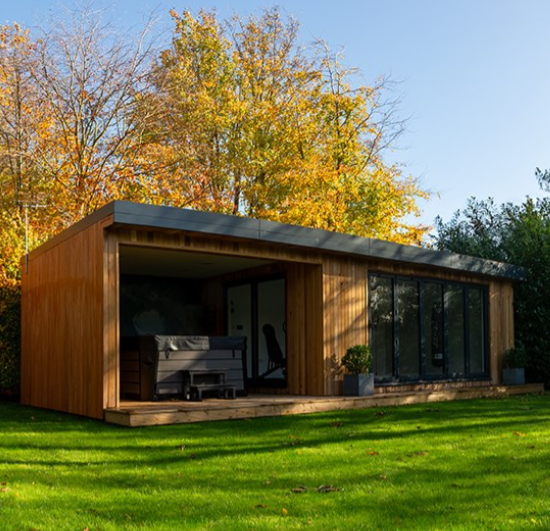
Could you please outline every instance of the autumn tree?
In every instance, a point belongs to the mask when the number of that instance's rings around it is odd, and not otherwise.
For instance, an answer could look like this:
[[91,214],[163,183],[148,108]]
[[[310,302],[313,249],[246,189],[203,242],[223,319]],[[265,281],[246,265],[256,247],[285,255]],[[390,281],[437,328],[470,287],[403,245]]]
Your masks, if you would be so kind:
[[96,210],[107,201],[118,198],[133,198],[133,167],[138,146],[142,140],[143,122],[154,109],[145,115],[134,112],[140,90],[146,90],[153,40],[149,38],[150,23],[134,40],[103,19],[102,13],[89,7],[69,13],[66,20],[60,20],[42,33],[36,45],[36,67],[31,74],[42,95],[49,103],[52,114],[48,142],[43,152],[42,163],[42,177],[53,183],[55,198],[64,213],[64,225]]
[[0,26],[0,221],[3,237],[0,242],[0,285],[5,285],[16,280],[19,274],[19,259],[24,248],[25,237],[24,230],[24,221],[29,204],[34,204],[46,190],[47,185],[41,177],[40,171],[39,154],[48,126],[47,103],[42,98],[30,75],[33,66],[34,54],[34,45],[27,31],[16,24]]
[[89,7],[69,14],[68,18],[54,20],[50,27],[32,35],[16,24],[0,27],[0,223],[2,237],[0,241],[0,393],[17,390],[17,378],[19,339],[18,323],[19,315],[21,261],[27,246],[31,249],[63,228],[98,208],[111,199],[144,197],[136,193],[134,174],[134,159],[142,141],[143,121],[150,115],[134,112],[140,90],[146,89],[152,45],[147,35],[149,26],[132,42],[120,30],[102,22],[102,13]]
[[416,200],[426,195],[414,179],[403,176],[400,167],[385,163],[383,155],[401,129],[402,122],[395,118],[395,106],[384,100],[386,80],[373,87],[352,85],[356,72],[341,66],[341,57],[333,55],[321,42],[306,50],[298,43],[298,22],[283,17],[278,9],[274,8],[245,20],[236,15],[228,21],[219,22],[214,14],[202,10],[196,18],[188,11],[181,14],[172,12],[175,28],[171,46],[162,53],[153,72],[155,91],[141,95],[144,110],[150,101],[158,106],[160,101],[165,112],[150,124],[147,135],[151,142],[142,153],[143,160],[157,159],[157,189],[151,201],[251,216],[404,242],[417,242],[424,229],[405,223],[404,218],[418,212]]

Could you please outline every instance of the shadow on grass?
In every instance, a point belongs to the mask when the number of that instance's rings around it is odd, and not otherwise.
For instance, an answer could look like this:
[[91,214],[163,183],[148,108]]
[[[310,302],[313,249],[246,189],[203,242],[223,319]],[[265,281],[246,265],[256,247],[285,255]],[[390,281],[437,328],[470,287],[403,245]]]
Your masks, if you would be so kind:
[[[0,483],[7,482],[14,492],[20,485],[42,494],[34,499],[27,494],[23,518],[50,508],[52,523],[66,511],[90,528],[102,528],[109,522],[118,529],[146,527],[154,529],[158,519],[188,529],[220,528],[214,522],[255,521],[240,528],[275,528],[271,521],[284,505],[298,520],[337,515],[320,529],[451,529],[465,529],[473,520],[476,524],[468,529],[496,529],[490,526],[501,512],[514,524],[501,529],[523,529],[522,521],[537,519],[549,508],[544,496],[550,487],[544,465],[550,456],[548,414],[550,398],[538,396],[499,400],[482,400],[371,409],[339,411],[318,414],[131,429],[65,414],[0,402]],[[337,485],[340,490],[327,495],[319,494],[315,488],[321,484]],[[307,493],[296,495],[290,491],[298,485],[307,485]],[[37,527],[32,516],[28,517],[25,528]],[[2,507],[17,511],[15,499]],[[538,510],[533,507],[536,499],[543,500]],[[257,527],[262,518],[271,523]]]
[[[373,445],[390,444],[421,436],[431,439],[438,439],[458,436],[465,440],[469,437],[489,436],[493,433],[531,431],[548,422],[548,397],[523,397],[514,399],[466,401],[372,409],[338,411],[318,414],[263,418],[129,429],[86,418],[27,407],[0,401],[0,432],[19,436],[3,439],[2,446],[6,449],[18,449],[23,443],[25,449],[50,452],[57,450],[93,451],[109,453],[104,458],[108,463],[121,465],[145,461],[151,465],[168,464],[181,461],[181,448],[185,447],[198,460],[248,454],[258,455],[300,448],[309,449],[349,441],[355,444]],[[40,459],[41,453],[34,454],[30,460],[36,464],[86,466],[91,462],[63,455],[58,459],[55,452]],[[10,463],[27,462],[29,458],[19,459],[11,458]]]

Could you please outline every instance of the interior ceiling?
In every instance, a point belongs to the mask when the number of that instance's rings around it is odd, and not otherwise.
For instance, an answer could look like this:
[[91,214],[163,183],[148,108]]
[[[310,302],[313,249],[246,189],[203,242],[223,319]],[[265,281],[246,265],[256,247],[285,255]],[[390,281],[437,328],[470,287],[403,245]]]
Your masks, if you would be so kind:
[[270,263],[270,261],[249,258],[180,251],[156,249],[121,245],[119,253],[120,259],[120,274],[200,279],[208,278],[240,270],[253,268]]

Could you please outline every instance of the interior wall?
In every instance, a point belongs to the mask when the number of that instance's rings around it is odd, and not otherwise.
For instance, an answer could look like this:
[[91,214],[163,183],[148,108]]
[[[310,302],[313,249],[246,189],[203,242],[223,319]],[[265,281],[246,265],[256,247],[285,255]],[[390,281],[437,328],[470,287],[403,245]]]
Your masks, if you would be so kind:
[[205,309],[202,303],[202,280],[131,275],[121,275],[120,282],[120,331],[121,337],[144,335],[204,335],[208,333],[205,321]]

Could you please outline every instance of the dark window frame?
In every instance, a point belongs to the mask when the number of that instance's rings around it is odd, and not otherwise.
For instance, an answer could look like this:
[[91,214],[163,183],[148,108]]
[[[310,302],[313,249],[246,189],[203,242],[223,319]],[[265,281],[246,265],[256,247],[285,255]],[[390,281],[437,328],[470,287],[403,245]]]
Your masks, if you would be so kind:
[[[368,295],[369,343],[373,333],[372,325],[371,282],[372,277],[385,278],[391,280],[393,311],[393,339],[392,343],[393,361],[393,373],[391,377],[384,377],[380,378],[375,375],[375,381],[379,384],[388,384],[445,381],[472,381],[488,379],[490,374],[489,331],[489,298],[487,285],[412,275],[393,274],[384,272],[372,271],[367,274]],[[400,281],[413,281],[418,283],[418,318],[420,350],[419,371],[418,376],[404,377],[400,375],[400,346],[398,294],[397,286]],[[428,283],[441,285],[443,310],[444,349],[443,374],[427,374],[427,348],[425,343],[424,322],[423,318],[425,307],[425,286]],[[464,346],[464,373],[450,373],[449,368],[449,321],[447,295],[447,289],[452,286],[461,288],[462,296],[464,328],[463,332]],[[477,290],[481,293],[483,333],[483,366],[485,370],[481,372],[470,372],[471,361],[470,328],[470,311],[469,302],[471,290]]]

